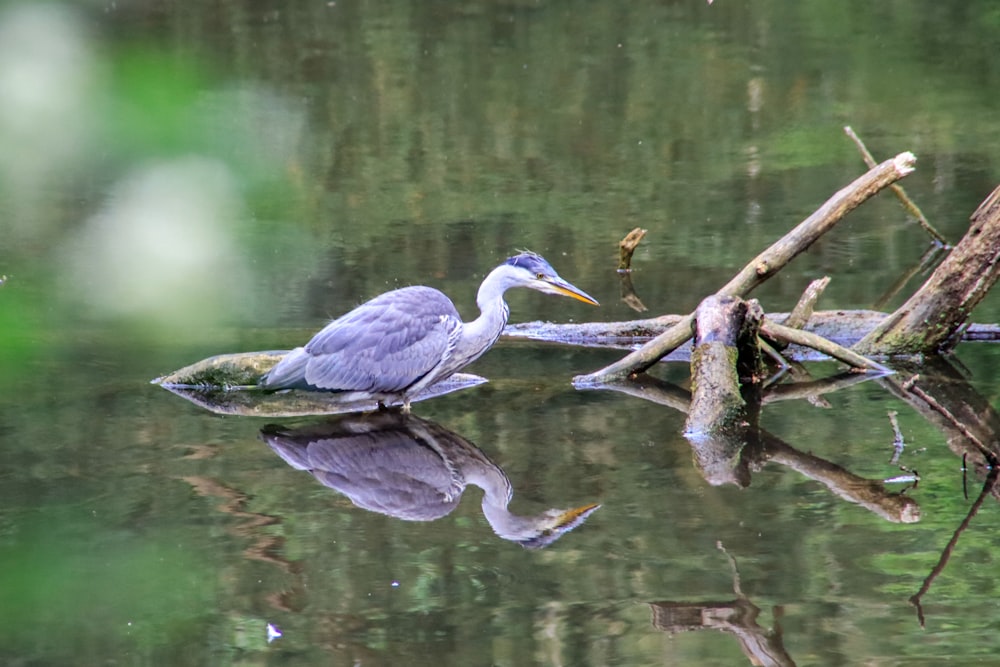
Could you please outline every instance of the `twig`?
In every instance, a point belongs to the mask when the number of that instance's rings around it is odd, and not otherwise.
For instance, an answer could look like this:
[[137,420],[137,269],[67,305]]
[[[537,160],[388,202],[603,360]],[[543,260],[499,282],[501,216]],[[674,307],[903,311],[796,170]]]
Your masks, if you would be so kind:
[[884,373],[893,373],[891,369],[871,360],[818,335],[785,326],[765,319],[761,327],[761,333],[766,336],[787,343],[792,343],[811,348],[856,368],[872,370]]
[[[835,194],[809,217],[756,257],[716,293],[720,295],[743,297],[776,273],[798,255],[802,253],[849,212],[889,185],[912,173],[915,168],[916,157],[911,152],[904,152],[872,169]],[[644,371],[682,344],[692,335],[693,314],[689,314],[672,327],[635,351],[616,362],[594,373],[574,378],[574,383],[583,385],[627,377]]]
[[[933,227],[916,204],[909,198],[902,186],[892,184],[889,189],[899,198],[904,207],[936,242],[947,248],[949,245],[942,235]],[[849,125],[843,129],[847,135],[855,144],[862,155],[864,161],[869,168],[874,167],[877,163],[862,141]]]

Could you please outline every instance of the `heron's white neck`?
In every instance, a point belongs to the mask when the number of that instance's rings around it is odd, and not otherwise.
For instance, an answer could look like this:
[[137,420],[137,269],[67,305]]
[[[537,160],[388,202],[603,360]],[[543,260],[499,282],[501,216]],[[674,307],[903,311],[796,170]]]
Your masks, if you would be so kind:
[[498,339],[509,317],[509,309],[503,297],[505,292],[513,284],[507,265],[501,265],[493,270],[484,280],[477,293],[477,304],[481,315],[473,321],[465,323],[462,338],[471,348],[479,348],[472,358],[476,358]]

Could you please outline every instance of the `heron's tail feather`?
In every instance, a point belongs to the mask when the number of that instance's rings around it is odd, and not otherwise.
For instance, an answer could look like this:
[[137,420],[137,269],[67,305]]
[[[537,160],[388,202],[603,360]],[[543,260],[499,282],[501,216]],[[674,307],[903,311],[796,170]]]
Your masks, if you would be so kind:
[[309,386],[305,378],[306,368],[309,357],[304,348],[300,347],[292,350],[267,373],[261,377],[259,384],[262,388],[271,389],[306,388]]

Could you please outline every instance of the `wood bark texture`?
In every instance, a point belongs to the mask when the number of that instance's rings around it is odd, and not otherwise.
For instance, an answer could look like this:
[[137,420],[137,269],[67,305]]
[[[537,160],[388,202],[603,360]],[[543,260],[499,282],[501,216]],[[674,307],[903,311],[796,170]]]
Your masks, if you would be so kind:
[[[822,206],[805,220],[759,255],[716,293],[720,295],[744,297],[752,290],[776,273],[796,256],[803,252],[849,212],[884,188],[913,172],[916,159],[912,153],[905,152],[878,165],[835,194]],[[694,320],[693,315],[688,315],[668,330],[639,349],[616,362],[594,373],[575,378],[574,383],[583,386],[629,376],[646,370],[690,337]]]
[[917,292],[854,347],[855,351],[868,355],[910,355],[949,351],[960,339],[961,328],[966,324],[973,309],[980,302],[997,280],[1000,257],[1000,186],[998,186],[972,215],[970,228],[963,238]]

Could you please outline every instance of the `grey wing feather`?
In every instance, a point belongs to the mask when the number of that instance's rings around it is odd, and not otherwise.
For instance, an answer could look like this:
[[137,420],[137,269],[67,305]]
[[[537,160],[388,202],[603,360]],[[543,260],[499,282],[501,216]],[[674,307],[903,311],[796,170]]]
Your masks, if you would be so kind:
[[437,366],[449,351],[461,321],[451,301],[437,290],[426,287],[410,287],[383,294],[332,322],[315,336],[305,347],[294,350],[268,376],[264,384],[271,387],[305,385],[331,390],[385,392],[389,393],[403,391]]
[[302,347],[298,347],[286,354],[277,365],[272,368],[260,381],[261,386],[278,389],[283,388],[306,388],[305,375],[306,368],[309,360],[309,356]]

